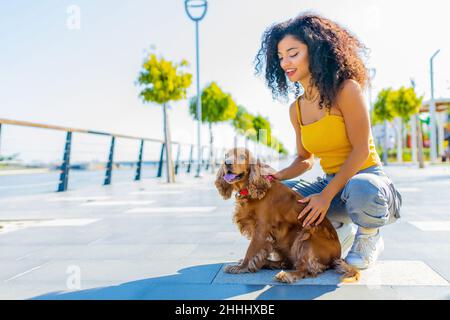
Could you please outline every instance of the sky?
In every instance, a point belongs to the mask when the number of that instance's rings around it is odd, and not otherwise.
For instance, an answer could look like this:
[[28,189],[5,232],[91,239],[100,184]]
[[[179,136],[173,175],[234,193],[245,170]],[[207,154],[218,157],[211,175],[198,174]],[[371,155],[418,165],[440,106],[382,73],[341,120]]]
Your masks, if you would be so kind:
[[[163,139],[161,106],[143,103],[138,97],[137,76],[150,46],[155,46],[157,54],[175,62],[187,59],[191,64],[189,70],[193,75],[193,82],[187,93],[188,98],[196,95],[195,76],[195,25],[186,15],[183,0],[137,0],[129,1],[107,0],[51,0],[31,1],[0,1],[0,38],[2,45],[0,52],[0,118],[28,121]],[[389,87],[409,86],[411,77],[415,79],[417,92],[428,99],[430,94],[429,58],[437,50],[441,50],[434,60],[435,80],[435,97],[450,97],[450,49],[448,17],[450,2],[446,0],[430,0],[426,1],[404,0],[363,1],[349,0],[334,1],[328,0],[303,1],[297,0],[209,0],[207,14],[200,24],[200,82],[201,88],[214,80],[241,105],[245,106],[251,113],[264,115],[272,123],[274,135],[279,138],[291,153],[295,153],[295,135],[290,123],[288,112],[289,103],[274,101],[263,79],[255,76],[253,61],[258,50],[264,30],[274,23],[284,21],[304,11],[311,11],[336,21],[356,35],[371,50],[368,66],[376,69],[372,94],[374,98],[379,90]],[[1,139],[0,154],[5,155],[20,152],[22,160],[58,161],[62,156],[65,134],[48,130],[3,126]],[[196,123],[188,113],[188,99],[170,103],[170,119],[173,140],[188,143],[196,143]],[[109,138],[74,135],[73,161],[89,159],[102,161],[106,160]],[[215,147],[231,147],[235,133],[229,123],[214,125]],[[118,141],[116,153],[117,160],[136,160],[138,143],[131,141]],[[160,151],[157,144],[147,147],[145,156],[153,157]],[[210,138],[205,124],[202,128],[202,143],[207,144]],[[78,13],[80,20],[73,20]]]

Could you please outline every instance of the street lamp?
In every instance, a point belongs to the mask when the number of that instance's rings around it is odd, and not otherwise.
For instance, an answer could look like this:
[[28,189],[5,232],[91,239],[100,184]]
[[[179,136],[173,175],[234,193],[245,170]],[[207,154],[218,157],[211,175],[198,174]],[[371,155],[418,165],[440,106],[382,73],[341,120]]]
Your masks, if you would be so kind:
[[[387,165],[388,153],[388,142],[389,144],[388,135],[388,122],[386,119],[383,124],[383,150],[384,150],[383,154],[383,158],[382,160],[385,165]],[[368,75],[369,97],[369,106],[370,112],[373,108],[372,95],[372,91],[373,87],[372,84],[374,79],[376,75],[376,68],[369,68],[368,71]]]
[[198,138],[197,142],[198,146],[198,162],[197,171],[195,177],[201,177],[200,173],[202,156],[201,139],[201,125],[202,115],[200,90],[199,71],[199,21],[201,21],[206,14],[207,8],[207,0],[185,0],[185,8],[186,12],[190,19],[195,22],[196,36],[196,74],[197,96],[197,102]]
[[[368,84],[369,104],[369,111],[372,111],[373,107],[372,95],[372,91],[373,87],[372,84],[376,74],[376,68],[369,68],[368,71]],[[387,164],[387,141],[386,137],[387,133],[387,125],[386,121],[385,121],[383,129],[383,138],[384,136],[383,147],[384,150],[383,155],[383,160],[384,164]]]
[[434,83],[433,64],[433,60],[435,57],[440,51],[441,50],[438,50],[431,56],[430,61],[430,69],[431,91],[431,97],[429,109],[430,113],[430,148],[431,146],[430,154],[430,158],[431,162],[435,162],[437,160],[437,156],[436,125],[436,109],[434,97]]
[[[388,121],[384,119],[383,128],[383,148],[384,152],[383,153],[383,157],[382,162],[383,160],[384,165],[387,165],[388,157],[388,145],[389,141],[388,136]],[[368,75],[369,75],[368,79],[369,93],[369,108],[371,112],[373,108],[372,95],[372,88],[373,90],[372,84],[374,79],[376,75],[376,68],[369,68],[368,71]]]
[[[414,163],[418,161],[420,170],[425,167],[424,163],[423,150],[423,141],[422,126],[419,118],[420,110],[411,116],[411,125],[412,147],[412,160]],[[410,78],[411,86],[415,92],[416,84],[414,78]]]

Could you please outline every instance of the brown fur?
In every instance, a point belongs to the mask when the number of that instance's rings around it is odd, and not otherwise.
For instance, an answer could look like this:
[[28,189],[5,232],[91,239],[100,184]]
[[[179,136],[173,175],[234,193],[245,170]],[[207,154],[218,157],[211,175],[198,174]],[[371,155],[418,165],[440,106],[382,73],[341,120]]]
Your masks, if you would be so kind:
[[[338,272],[344,274],[342,281],[347,282],[358,281],[360,275],[359,271],[341,259],[341,246],[336,232],[330,221],[326,217],[320,225],[303,228],[302,224],[307,215],[298,220],[297,216],[306,205],[296,202],[303,197],[279,181],[275,180],[270,181],[261,174],[261,163],[253,158],[247,149],[236,148],[229,151],[225,157],[225,161],[221,166],[216,177],[215,185],[224,199],[229,199],[234,192],[247,188],[249,192],[248,196],[236,196],[236,204],[233,219],[241,233],[249,239],[250,243],[245,256],[238,265],[230,265],[225,268],[225,272],[234,273],[255,272],[262,268],[275,269],[294,269],[294,271],[281,271],[274,278],[282,282],[291,283],[306,277],[314,277],[332,267]],[[228,171],[237,174],[243,174],[239,180],[228,183],[222,178]],[[280,261],[272,261],[267,258],[273,252],[280,257]]]

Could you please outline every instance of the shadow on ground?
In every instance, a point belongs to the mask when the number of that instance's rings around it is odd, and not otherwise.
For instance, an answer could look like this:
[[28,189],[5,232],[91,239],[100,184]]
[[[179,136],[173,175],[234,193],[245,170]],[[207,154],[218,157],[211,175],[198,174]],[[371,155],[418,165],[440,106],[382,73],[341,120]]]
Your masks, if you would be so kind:
[[176,274],[133,281],[117,285],[73,291],[60,291],[48,293],[40,296],[33,297],[32,300],[130,300],[188,300],[192,299],[205,300],[215,300],[232,299],[240,296],[245,299],[267,300],[278,299],[313,299],[338,289],[337,285],[289,285],[281,284],[277,285],[234,283],[219,284],[209,280],[212,270],[216,276],[221,271],[222,263],[193,266],[181,269]]

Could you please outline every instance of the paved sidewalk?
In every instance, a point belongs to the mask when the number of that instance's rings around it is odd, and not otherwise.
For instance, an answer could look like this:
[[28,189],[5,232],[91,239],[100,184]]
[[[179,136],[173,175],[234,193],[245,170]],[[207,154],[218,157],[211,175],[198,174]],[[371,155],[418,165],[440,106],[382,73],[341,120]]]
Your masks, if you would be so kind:
[[[414,167],[393,165],[385,168],[403,196],[402,220],[382,229],[386,247],[377,266],[364,272],[360,283],[340,285],[335,271],[329,271],[315,279],[308,279],[289,286],[273,282],[272,277],[277,271],[262,271],[255,274],[229,275],[222,272],[224,264],[235,262],[244,255],[248,242],[237,230],[231,221],[233,201],[222,201],[214,187],[212,174],[201,179],[181,178],[175,185],[167,185],[157,180],[116,184],[106,187],[98,186],[70,192],[0,199],[0,222],[7,226],[0,230],[0,299],[350,299],[450,299],[450,166],[432,166],[420,171]],[[321,173],[317,167],[302,177],[311,180]]]

